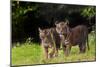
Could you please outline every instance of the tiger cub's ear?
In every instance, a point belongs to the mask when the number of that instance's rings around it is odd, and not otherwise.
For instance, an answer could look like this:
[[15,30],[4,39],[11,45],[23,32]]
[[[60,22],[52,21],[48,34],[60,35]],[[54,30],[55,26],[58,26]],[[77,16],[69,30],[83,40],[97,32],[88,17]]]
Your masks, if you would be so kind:
[[65,24],[68,25],[69,25],[69,21],[70,20],[66,19]]
[[39,32],[41,32],[43,30],[40,28],[38,28]]
[[57,25],[58,21],[57,22],[56,20],[55,25]]

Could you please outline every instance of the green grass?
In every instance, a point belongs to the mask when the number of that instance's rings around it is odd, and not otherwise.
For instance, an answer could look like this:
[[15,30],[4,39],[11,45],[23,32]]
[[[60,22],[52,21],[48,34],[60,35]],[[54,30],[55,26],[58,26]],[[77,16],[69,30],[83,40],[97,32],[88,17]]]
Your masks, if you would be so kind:
[[62,50],[59,50],[59,56],[51,59],[46,60],[48,59],[44,59],[45,57],[43,54],[43,48],[39,45],[35,43],[31,43],[31,45],[28,44],[30,43],[22,43],[24,44],[17,43],[17,47],[13,47],[12,50],[12,65],[23,65],[38,64],[42,64],[57,63],[69,62],[73,62],[88,61],[95,61],[95,55],[96,53],[95,48],[96,48],[95,44],[96,46],[95,41],[95,35],[90,34],[89,37],[89,42],[90,50],[88,51],[87,49],[86,53],[83,54],[79,54],[79,50],[78,46],[76,46],[72,47],[72,49],[70,55],[67,57],[65,57]]

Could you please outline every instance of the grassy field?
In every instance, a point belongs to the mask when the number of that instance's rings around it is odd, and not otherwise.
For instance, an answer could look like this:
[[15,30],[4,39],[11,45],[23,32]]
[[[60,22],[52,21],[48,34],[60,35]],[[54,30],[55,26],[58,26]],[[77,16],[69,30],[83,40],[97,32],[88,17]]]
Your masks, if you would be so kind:
[[62,50],[59,50],[59,56],[51,59],[46,60],[48,59],[44,59],[45,57],[43,54],[43,50],[41,46],[35,43],[30,43],[32,44],[26,43],[22,43],[24,44],[17,43],[16,45],[18,46],[13,47],[12,50],[12,65],[28,65],[32,64],[30,65],[35,64],[42,64],[57,63],[62,63],[66,62],[64,63],[73,62],[88,61],[95,61],[95,59],[96,55],[95,57],[96,52],[95,35],[93,34],[89,34],[89,42],[90,50],[88,51],[87,49],[86,53],[82,54],[79,54],[79,50],[78,46],[76,46],[72,47],[72,49],[70,55],[67,57],[65,57]]

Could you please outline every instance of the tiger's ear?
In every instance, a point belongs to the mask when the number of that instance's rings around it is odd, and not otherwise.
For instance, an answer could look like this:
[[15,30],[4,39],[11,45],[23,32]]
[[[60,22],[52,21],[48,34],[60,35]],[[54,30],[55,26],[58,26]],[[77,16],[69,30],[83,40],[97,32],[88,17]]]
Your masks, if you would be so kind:
[[56,20],[55,25],[57,25],[58,21],[57,22]]
[[69,21],[70,20],[66,19],[65,24],[68,25],[69,25]]
[[39,32],[41,32],[43,30],[40,28],[38,28]]

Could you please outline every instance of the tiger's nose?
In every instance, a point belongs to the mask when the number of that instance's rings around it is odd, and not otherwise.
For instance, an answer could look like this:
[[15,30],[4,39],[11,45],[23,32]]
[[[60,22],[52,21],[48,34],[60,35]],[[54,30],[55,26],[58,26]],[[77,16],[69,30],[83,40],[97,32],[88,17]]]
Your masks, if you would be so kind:
[[62,35],[58,35],[61,37],[62,37]]

